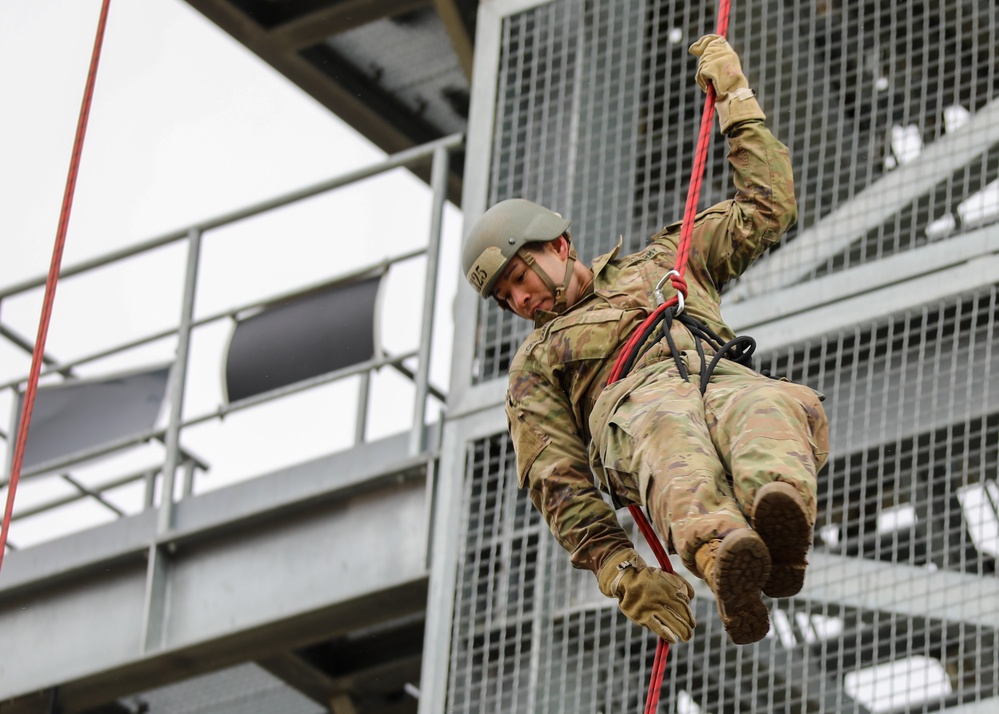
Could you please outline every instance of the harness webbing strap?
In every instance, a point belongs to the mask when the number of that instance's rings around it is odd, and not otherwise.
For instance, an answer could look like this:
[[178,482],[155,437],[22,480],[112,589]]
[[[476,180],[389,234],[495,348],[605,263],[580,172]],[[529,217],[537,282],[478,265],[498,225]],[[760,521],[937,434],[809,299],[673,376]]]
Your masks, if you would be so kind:
[[552,295],[553,303],[551,310],[539,312],[535,318],[537,328],[553,316],[560,314],[565,310],[567,303],[567,293],[573,274],[574,265],[577,259],[577,254],[573,245],[569,241],[566,264],[561,285],[556,285],[553,279],[538,263],[534,255],[528,250],[521,249],[517,255],[535,272]]

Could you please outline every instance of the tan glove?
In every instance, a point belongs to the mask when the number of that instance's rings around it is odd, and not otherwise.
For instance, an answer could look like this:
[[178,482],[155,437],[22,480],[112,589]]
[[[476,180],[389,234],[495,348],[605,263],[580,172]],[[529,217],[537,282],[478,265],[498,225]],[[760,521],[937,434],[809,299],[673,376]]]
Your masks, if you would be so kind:
[[715,87],[716,99],[716,108],[722,133],[727,134],[729,129],[737,123],[748,120],[766,118],[755,97],[742,70],[740,61],[737,54],[725,38],[719,35],[711,34],[702,37],[689,48],[690,53],[700,58],[695,78],[699,86],[706,92],[709,84]]
[[669,643],[690,640],[696,623],[689,603],[695,592],[690,584],[680,576],[666,572],[658,568],[649,568],[635,549],[625,549],[615,553],[607,559],[598,574],[598,581],[601,592],[607,596],[618,599],[621,611],[633,622],[645,627]]

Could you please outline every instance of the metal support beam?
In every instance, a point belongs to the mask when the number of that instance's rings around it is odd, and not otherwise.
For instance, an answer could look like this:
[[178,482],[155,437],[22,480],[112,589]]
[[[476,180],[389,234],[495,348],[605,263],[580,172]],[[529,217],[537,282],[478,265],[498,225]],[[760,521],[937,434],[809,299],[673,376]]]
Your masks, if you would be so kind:
[[256,664],[311,699],[319,703],[325,703],[332,700],[329,693],[336,691],[336,683],[332,677],[304,660],[293,652],[287,651],[258,660]]
[[393,127],[376,111],[368,107],[331,80],[328,75],[295,51],[288,51],[288,47],[280,36],[273,37],[257,25],[241,10],[234,4],[218,0],[186,0],[194,7],[302,89],[353,127],[367,127],[369,139],[388,152],[400,151],[413,146],[415,142],[398,129]]
[[161,501],[158,527],[159,533],[167,533],[172,527],[172,509],[174,498],[173,487],[175,482],[176,470],[180,462],[180,432],[182,424],[187,372],[189,359],[200,256],[201,240],[201,230],[193,229],[189,233],[188,254],[175,360],[171,375],[169,397],[170,415],[165,438],[166,456],[161,486]]
[[[738,332],[751,330],[761,348],[770,350],[814,337],[831,334],[859,323],[948,298],[978,287],[995,283],[999,274],[999,223],[944,243],[901,254],[851,270],[730,306],[723,302],[723,310],[730,325]],[[922,279],[932,272],[933,280]]]
[[947,714],[994,714],[999,708],[999,702],[994,697],[977,702],[972,702],[959,705],[941,710]]
[[330,698],[330,707],[332,714],[357,714],[357,710],[353,703],[352,699],[348,693],[340,693]]
[[[34,342],[25,338],[11,328],[1,323],[0,324],[0,337],[3,337],[29,355],[33,353],[34,349]],[[50,366],[56,366],[60,362],[45,352],[42,356],[43,363]],[[68,376],[71,372],[68,368],[62,372]]]
[[897,168],[803,232],[777,252],[749,268],[731,292],[731,299],[741,299],[794,284],[809,274],[813,267],[844,251],[854,242],[930,190],[943,179],[982,155],[999,142],[999,101],[992,101],[972,116],[966,124],[953,133],[942,136],[927,147],[918,158]]
[[[812,553],[803,591],[796,597],[816,603],[824,602],[836,606],[854,607],[862,610],[889,612],[905,616],[985,626],[999,631],[999,612],[994,605],[999,599],[999,583],[996,579],[894,563],[858,558],[829,555],[821,553]],[[886,600],[885,593],[906,594],[891,601]],[[920,593],[920,597],[911,597],[910,593]]]
[[455,0],[434,0],[434,4],[447,32],[466,78],[471,80],[473,68],[473,42],[467,27],[461,16],[459,9]]
[[[965,289],[973,286],[947,279],[948,270],[958,269],[980,258],[999,253],[999,224],[994,224],[942,242],[898,254],[839,273],[741,301],[735,296],[725,295],[724,310],[727,321],[738,331],[751,332],[780,321],[793,319],[803,314],[824,333],[829,332],[829,324],[814,319],[814,310],[832,306],[842,308],[845,302],[860,300],[868,307],[858,314],[855,310],[842,309],[854,322],[885,314],[883,300],[868,297],[872,293],[903,283],[933,278],[931,282],[941,281],[952,289]],[[925,288],[916,289],[912,283],[910,305],[924,304],[927,299]]]
[[269,41],[272,46],[291,52],[316,45],[335,35],[344,33],[380,19],[394,17],[426,7],[432,0],[341,0],[337,2],[331,2],[325,7],[283,23],[268,32]]
[[[224,0],[186,0],[191,5],[307,93],[386,152],[398,152],[437,138],[436,133],[425,128],[419,137],[402,128],[421,126],[421,120],[393,99],[386,97],[391,106],[371,105],[358,97],[358,87],[362,89],[366,97],[370,97],[372,88],[365,78],[353,76],[358,72],[345,65],[331,66],[325,54],[321,63],[314,62],[305,56],[310,53],[291,48],[296,43],[278,33],[272,35],[254,22],[235,4]],[[449,196],[456,198],[460,195],[460,180],[454,176],[449,182]],[[410,167],[422,180],[428,180],[426,173],[418,167]],[[410,117],[406,122],[392,121],[391,117]],[[322,47],[321,43],[309,47],[312,52]]]
[[426,256],[423,308],[415,385],[416,389],[413,424],[410,443],[410,454],[415,455],[424,451],[425,428],[434,317],[436,306],[436,292],[439,264],[444,205],[446,201],[446,188],[449,171],[449,153],[440,147],[434,154],[431,183],[432,189],[431,225]]
[[146,588],[143,622],[143,634],[139,652],[147,653],[160,649],[164,641],[167,613],[167,593],[170,567],[167,549],[172,546],[159,542],[173,527],[175,477],[180,458],[180,437],[188,361],[189,357],[201,242],[201,231],[193,228],[189,233],[188,256],[175,362],[172,371],[169,399],[170,415],[166,431],[166,458],[160,481],[160,501],[157,520],[157,539],[148,546]]
[[[170,559],[169,618],[159,606],[151,610],[161,621],[159,645],[143,651],[148,570],[142,560],[148,542],[156,537],[156,513],[147,512],[23,551],[9,553],[0,587],[0,630],[9,651],[31,651],[32,657],[5,661],[0,686],[4,714],[31,712],[36,693],[59,685],[61,701],[67,710],[78,711],[133,693],[252,659],[263,659],[319,642],[422,617],[427,603],[425,468],[405,457],[407,434],[177,502],[173,529],[156,544],[176,543]],[[412,658],[399,655],[408,677]],[[100,637],[94,637],[94,622],[100,622]]]
[[464,488],[465,463],[467,443],[480,436],[494,434],[506,424],[502,401],[495,408],[473,414],[458,421],[450,420],[444,427],[439,474],[445,474],[448,478],[438,478],[433,507],[434,515],[430,537],[430,579],[420,685],[419,714],[434,714],[443,711],[446,703],[447,683],[455,591],[462,526],[462,496]]
[[[165,538],[183,548],[194,546],[216,532],[250,531],[264,521],[327,500],[347,501],[391,483],[398,484],[426,473],[427,457],[411,458],[405,456],[409,436],[404,433],[288,468],[181,502],[175,511],[174,528]],[[35,545],[28,551],[8,555],[0,584],[0,607],[18,594],[57,585],[83,575],[104,573],[108,567],[125,562],[143,562],[147,544],[156,538],[156,512],[144,511],[136,515],[122,519],[63,538]]]

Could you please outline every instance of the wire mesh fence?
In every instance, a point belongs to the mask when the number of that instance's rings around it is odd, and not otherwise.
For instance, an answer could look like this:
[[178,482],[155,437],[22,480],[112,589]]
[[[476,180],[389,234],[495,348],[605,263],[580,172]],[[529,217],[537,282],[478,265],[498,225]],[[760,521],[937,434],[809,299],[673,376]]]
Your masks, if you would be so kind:
[[[698,589],[695,639],[672,650],[661,710],[682,713],[992,711],[999,703],[999,594],[995,566],[999,551],[999,356],[995,347],[996,284],[964,285],[947,300],[894,309],[872,305],[851,324],[770,352],[762,344],[758,366],[823,392],[831,426],[832,456],[819,478],[819,518],[806,588],[795,598],[770,602],[772,632],[757,645],[738,647],[728,641],[706,588]],[[757,0],[734,3],[730,35],[775,135],[789,146],[795,170],[800,222],[783,241],[728,290],[728,301],[745,300],[852,270],[949,241],[953,247],[979,241],[984,255],[999,246],[999,132],[996,62],[999,8],[983,0],[889,3],[859,1],[790,3]],[[714,25],[711,3],[558,0],[511,13],[502,20],[487,204],[518,195],[541,202],[571,217],[573,240],[586,262],[621,242],[628,253],[682,213],[702,99],[687,46]],[[449,674],[447,711],[616,712],[641,710],[656,643],[626,620],[597,590],[592,574],[573,570],[517,482],[513,450],[499,424],[495,436],[470,442],[465,457],[464,515]],[[485,302],[479,312],[473,382],[501,380],[529,325]],[[729,198],[732,183],[723,139],[716,134],[709,159],[701,207]],[[896,279],[886,266],[883,285]]]

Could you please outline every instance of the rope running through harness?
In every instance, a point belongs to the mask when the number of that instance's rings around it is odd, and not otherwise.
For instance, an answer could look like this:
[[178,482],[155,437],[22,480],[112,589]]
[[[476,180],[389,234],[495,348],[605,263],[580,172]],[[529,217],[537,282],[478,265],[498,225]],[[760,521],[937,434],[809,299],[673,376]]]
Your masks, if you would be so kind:
[[[686,366],[680,357],[679,352],[671,333],[671,328],[674,320],[683,324],[694,338],[694,344],[700,358],[700,391],[703,396],[715,368],[721,359],[728,359],[753,369],[752,357],[756,347],[755,340],[749,336],[738,336],[726,342],[705,324],[694,319],[680,310],[680,305],[665,308],[658,320],[646,326],[637,342],[640,348],[632,350],[630,354],[625,354],[618,379],[625,377],[630,371],[635,362],[651,345],[660,340],[666,341],[681,376],[685,381],[689,381],[689,374]],[[708,343],[715,352],[709,363],[703,347],[704,342]],[[656,337],[661,327],[662,334]]]
[[[702,114],[693,168],[682,223],[675,268],[664,277],[656,291],[658,306],[631,335],[618,357],[612,369],[608,385],[624,377],[641,354],[649,339],[660,327],[684,379],[688,379],[687,370],[680,359],[670,333],[673,321],[678,320],[692,332],[701,360],[701,393],[703,394],[712,372],[718,361],[728,355],[741,364],[749,364],[756,343],[750,337],[739,337],[725,343],[712,331],[683,312],[683,303],[687,295],[687,286],[683,277],[691,248],[691,238],[704,175],[715,109],[715,89],[709,85]],[[657,645],[646,701],[645,714],[656,714],[669,651],[669,643],[659,638]],[[657,536],[648,518],[637,504],[630,504],[629,510],[653,551],[662,569],[670,573],[675,572],[664,547]],[[726,36],[729,22],[730,0],[719,0],[716,34]],[[677,295],[667,301],[662,299],[660,288],[668,277]],[[711,362],[706,368],[702,340],[707,341],[716,351]]]

